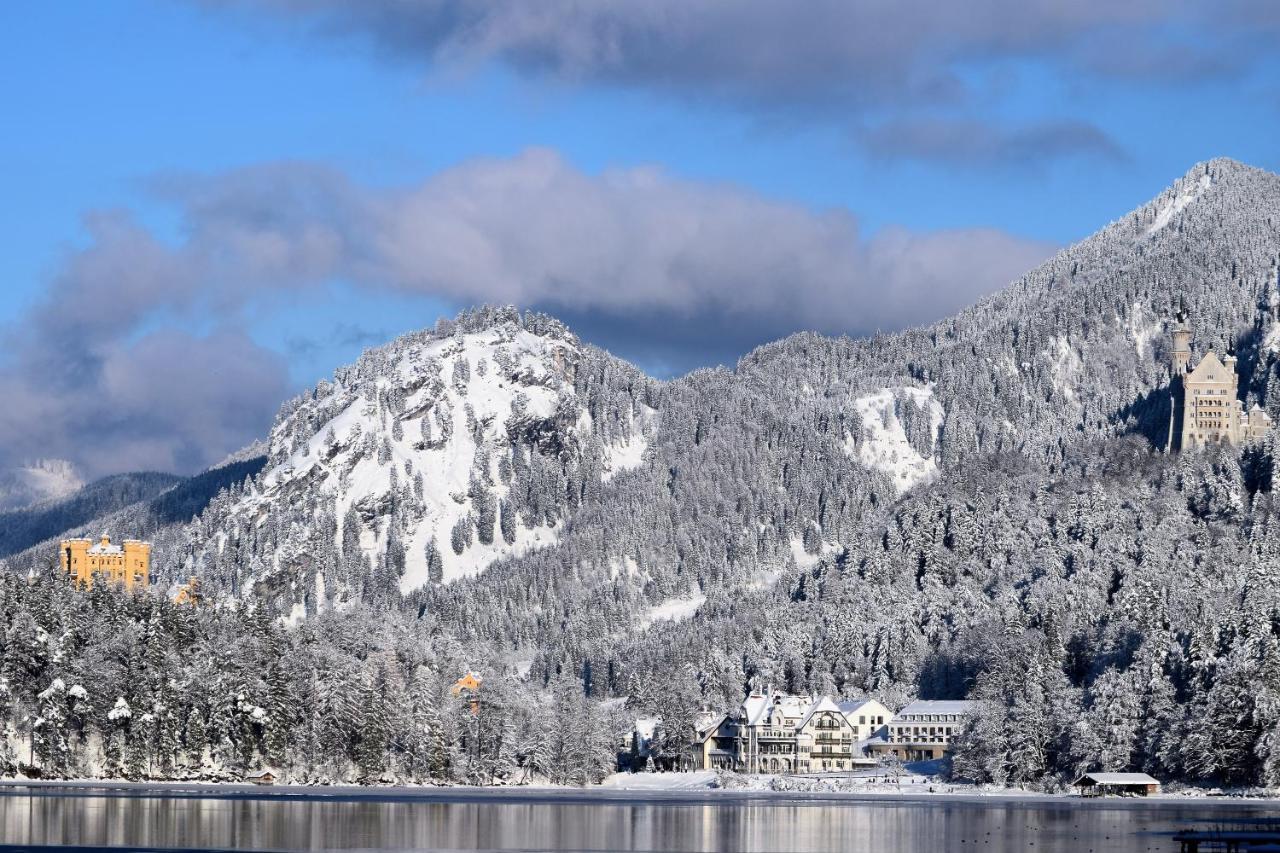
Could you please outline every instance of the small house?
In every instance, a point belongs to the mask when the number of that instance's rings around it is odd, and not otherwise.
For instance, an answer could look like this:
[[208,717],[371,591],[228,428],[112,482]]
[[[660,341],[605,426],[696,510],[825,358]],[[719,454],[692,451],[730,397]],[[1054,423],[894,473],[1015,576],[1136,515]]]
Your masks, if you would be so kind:
[[735,759],[734,746],[737,733],[735,724],[728,715],[705,712],[695,721],[695,737],[687,764],[693,770],[729,770],[735,767]]
[[1143,796],[1160,793],[1160,782],[1146,773],[1108,772],[1085,773],[1072,784],[1082,796],[1124,795],[1133,796]]
[[456,698],[464,698],[468,701],[472,715],[478,715],[480,707],[480,693],[482,682],[480,674],[469,669],[463,676],[458,679],[450,689],[450,694]]
[[276,776],[270,769],[264,769],[246,775],[245,779],[257,785],[273,785],[276,780]]

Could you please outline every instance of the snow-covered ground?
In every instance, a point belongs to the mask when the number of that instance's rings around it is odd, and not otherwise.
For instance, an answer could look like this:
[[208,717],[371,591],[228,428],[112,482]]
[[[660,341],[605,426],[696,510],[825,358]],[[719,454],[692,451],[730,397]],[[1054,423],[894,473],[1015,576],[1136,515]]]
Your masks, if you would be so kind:
[[665,621],[680,621],[690,617],[706,602],[706,596],[701,594],[666,599],[648,610],[641,616],[639,621],[640,627],[648,627],[656,622]]
[[933,457],[924,457],[912,447],[907,438],[905,430],[896,412],[896,398],[900,396],[910,397],[915,403],[930,413],[934,443],[945,417],[943,406],[935,399],[931,388],[900,387],[887,389],[855,399],[854,406],[862,421],[861,436],[846,437],[845,450],[868,467],[889,474],[899,495],[918,484],[932,480],[939,472]]
[[674,772],[666,773],[647,772],[631,773],[620,772],[612,774],[603,781],[600,787],[614,789],[639,791],[676,790],[709,790],[719,788],[716,771],[697,771],[685,773]]
[[363,785],[318,783],[290,784],[286,781],[266,788],[246,782],[232,775],[221,781],[211,779],[131,781],[115,779],[46,780],[19,778],[0,779],[0,789],[117,790],[127,795],[148,796],[155,792],[200,796],[309,797],[377,800],[385,797],[434,799],[462,797],[498,800],[511,795],[526,800],[545,796],[551,802],[566,795],[643,800],[648,796],[706,798],[739,795],[794,797],[808,795],[880,798],[1039,801],[1117,808],[1195,801],[1197,808],[1222,807],[1280,802],[1280,790],[1254,789],[1228,792],[1186,789],[1142,797],[1081,797],[1071,792],[1047,793],[1014,788],[946,782],[939,778],[905,772],[895,781],[881,769],[849,775],[786,776],[763,774],[750,775],[716,771],[613,773],[600,784],[584,788],[552,784],[540,777],[522,779],[514,784],[492,786],[392,784]]
[[922,772],[912,772],[911,765],[897,773],[880,767],[844,773],[793,775],[769,774],[741,774],[723,771],[614,773],[599,787],[638,793],[666,791],[677,792],[712,791],[791,794],[803,793],[864,795],[871,796],[993,798],[1027,800],[1047,799],[1110,804],[1133,804],[1158,800],[1165,801],[1200,800],[1208,803],[1253,801],[1275,799],[1280,792],[1251,789],[1247,791],[1213,792],[1196,788],[1168,791],[1142,798],[1083,798],[1073,792],[1046,792],[1018,788],[945,781],[927,762],[921,766]]
[[1263,347],[1266,352],[1276,353],[1280,352],[1280,323],[1274,323],[1267,333],[1263,343]]

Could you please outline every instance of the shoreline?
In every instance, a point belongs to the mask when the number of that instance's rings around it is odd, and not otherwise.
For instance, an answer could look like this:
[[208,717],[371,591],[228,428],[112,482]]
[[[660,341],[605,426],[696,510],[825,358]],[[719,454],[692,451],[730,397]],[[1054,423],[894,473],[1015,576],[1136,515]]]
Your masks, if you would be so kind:
[[725,803],[828,804],[1019,806],[1122,809],[1145,808],[1265,808],[1272,811],[1280,805],[1280,797],[1210,796],[1194,794],[1163,794],[1141,797],[1084,797],[1074,794],[962,791],[939,792],[845,791],[780,791],[758,789],[625,787],[597,785],[581,789],[546,785],[476,787],[466,786],[255,785],[251,783],[103,780],[22,780],[0,779],[0,797],[29,796],[50,797],[59,796],[174,799],[227,799],[335,802],[466,802],[622,805],[628,803],[703,804]]

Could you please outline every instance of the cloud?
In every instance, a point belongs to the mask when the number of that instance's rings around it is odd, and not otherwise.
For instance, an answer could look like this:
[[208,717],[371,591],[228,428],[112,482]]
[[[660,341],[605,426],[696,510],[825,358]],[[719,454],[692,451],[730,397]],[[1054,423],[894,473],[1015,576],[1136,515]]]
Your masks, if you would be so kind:
[[257,0],[203,0],[203,5],[270,14],[328,35],[360,39],[387,57],[437,68],[459,68],[496,60],[529,76],[590,84],[623,85],[740,102],[831,109],[953,99],[966,91],[964,70],[982,62],[1034,58],[1067,71],[1087,70],[1113,78],[1159,78],[1161,65],[1102,58],[1090,45],[1120,45],[1120,53],[1173,59],[1171,83],[1199,67],[1211,74],[1269,51],[1263,31],[1280,28],[1271,0],[1227,0],[1215,5],[1193,0],[972,0],[961,4],[934,0],[809,0],[801,8],[789,0],[538,0]]
[[[124,212],[91,214],[85,222],[91,239],[88,249],[69,255],[41,300],[6,334],[7,354],[0,372],[0,468],[20,466],[30,459],[53,457],[68,460],[89,477],[126,470],[195,471],[217,460],[221,455],[261,436],[288,390],[286,366],[282,357],[234,330],[227,294],[209,274],[210,264],[186,251],[167,247]],[[176,329],[173,320],[199,316],[214,319],[214,329],[201,335]]]
[[[571,85],[619,87],[747,109],[765,120],[815,118],[841,125],[885,122],[881,130],[856,135],[877,155],[983,168],[1006,160],[1002,153],[1042,162],[1081,155],[1116,161],[1116,143],[1076,117],[1043,113],[1028,128],[1003,128],[998,118],[1009,94],[997,80],[1035,69],[1033,77],[1071,88],[1091,82],[1105,87],[1117,82],[1171,87],[1243,73],[1270,53],[1280,25],[1273,0],[1227,0],[1213,4],[1195,0],[972,0],[810,0],[798,6],[790,0],[424,0],[194,0],[204,6],[232,11],[242,18],[280,22],[327,38],[364,45],[393,63],[415,65],[437,78],[495,63],[531,80]],[[924,127],[900,121],[935,110],[966,120],[949,130],[962,144],[952,148],[932,143]],[[886,135],[901,137],[911,129],[909,150],[886,144]]]
[[0,413],[0,465],[13,468],[31,459],[53,457],[68,460],[90,478],[125,470],[196,471],[211,464],[227,452],[261,436],[288,391],[284,359],[231,330],[199,336],[168,328],[131,341],[121,340],[104,327],[90,357],[72,357],[57,366],[68,374],[80,369],[79,378],[52,383],[39,366],[56,362],[50,353],[40,353],[39,363],[24,353],[0,373],[0,395],[6,402]]
[[[235,330],[267,291],[305,291],[338,282],[466,304],[513,303],[566,315],[587,338],[670,370],[732,358],[752,345],[802,329],[855,335],[936,320],[1012,280],[1054,249],[989,228],[920,233],[892,227],[866,236],[852,212],[812,209],[766,198],[738,187],[679,179],[655,167],[583,173],[549,150],[531,150],[513,158],[469,161],[409,187],[362,187],[336,171],[298,163],[273,164],[211,176],[167,176],[153,188],[179,212],[182,238],[166,243],[121,212],[91,216],[89,247],[69,256],[45,296],[9,339],[15,351],[0,373],[0,464],[51,456],[71,459],[93,475],[138,467],[193,471],[264,432],[288,388],[285,360]],[[352,327],[336,330],[361,341],[368,337]],[[194,325],[213,329],[199,335],[177,330]]]
[[1055,121],[1010,128],[1004,128],[979,122],[926,119],[911,121],[893,121],[858,133],[859,140],[872,155],[884,159],[901,159],[939,162],[957,166],[968,166],[1022,169],[1041,169],[1051,161],[1067,157],[1083,157],[1118,163],[1127,159],[1122,147],[1101,129],[1089,123],[1072,121]]
[[288,164],[172,183],[172,198],[183,205],[190,241],[183,251],[195,259],[217,258],[233,280],[294,282],[340,279],[454,300],[543,306],[552,310],[622,316],[645,312],[684,320],[720,316],[779,335],[798,328],[859,333],[933,320],[1010,280],[1047,255],[1052,247],[983,228],[920,234],[896,228],[865,237],[855,216],[846,210],[816,210],[767,198],[734,186],[682,180],[654,167],[616,169],[593,175],[579,171],[550,150],[534,149],[512,158],[476,160],[439,173],[419,185],[392,190],[362,189],[338,173]]

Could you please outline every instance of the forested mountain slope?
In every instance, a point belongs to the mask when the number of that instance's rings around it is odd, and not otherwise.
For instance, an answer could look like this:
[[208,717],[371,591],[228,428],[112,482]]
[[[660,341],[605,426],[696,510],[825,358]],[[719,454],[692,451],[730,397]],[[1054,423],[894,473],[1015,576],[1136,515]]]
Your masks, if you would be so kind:
[[[148,631],[183,695],[169,700],[205,725],[224,685],[258,708],[280,690],[338,712],[320,735],[301,709],[267,708],[272,724],[218,723],[237,751],[197,729],[225,764],[266,754],[313,774],[312,747],[324,746],[324,773],[353,776],[383,767],[422,778],[473,778],[435,737],[448,739],[445,724],[398,743],[387,731],[435,714],[451,674],[461,664],[480,667],[503,700],[493,709],[517,734],[491,736],[492,765],[544,761],[546,740],[569,744],[607,697],[627,697],[629,711],[662,714],[674,745],[700,706],[727,708],[751,685],[907,699],[976,696],[987,703],[956,763],[970,777],[1043,781],[1090,767],[1147,769],[1187,779],[1280,783],[1280,581],[1271,486],[1275,441],[1178,455],[1165,452],[1170,412],[1167,327],[1178,299],[1189,306],[1195,351],[1238,349],[1244,399],[1280,416],[1276,320],[1280,177],[1224,159],[1199,165],[1163,194],[958,316],[925,328],[863,341],[802,334],[757,349],[732,370],[703,370],[663,384],[584,342],[548,316],[485,308],[379,348],[280,410],[264,470],[218,494],[191,524],[152,524],[160,579],[199,574],[225,615],[138,611],[130,631]],[[182,656],[230,630],[219,618],[253,624],[252,663],[207,691]],[[28,615],[55,637],[63,621],[87,618],[76,602]],[[271,670],[269,649],[303,650],[307,671]],[[561,729],[540,732],[528,709],[559,702]],[[16,702],[33,704],[49,666],[21,676]],[[30,592],[9,590],[14,612],[27,613]]]

